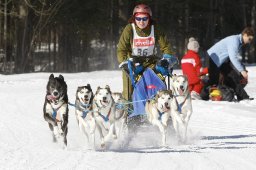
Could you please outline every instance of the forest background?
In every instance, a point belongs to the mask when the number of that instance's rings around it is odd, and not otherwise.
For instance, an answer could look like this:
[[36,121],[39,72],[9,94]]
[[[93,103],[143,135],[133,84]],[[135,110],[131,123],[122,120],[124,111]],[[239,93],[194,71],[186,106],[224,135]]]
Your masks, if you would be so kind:
[[[35,72],[87,72],[97,70],[111,70],[118,69],[116,53],[117,44],[122,30],[126,25],[128,20],[132,16],[132,11],[136,3],[143,2],[149,4],[153,12],[153,17],[168,37],[171,43],[176,55],[180,60],[186,51],[186,46],[189,37],[193,36],[200,42],[200,53],[204,64],[206,64],[204,58],[206,50],[219,40],[229,35],[241,33],[244,27],[251,26],[255,29],[256,9],[256,0],[150,0],[139,1],[131,0],[0,0],[0,74],[11,74]],[[255,46],[255,39],[252,45],[243,48],[242,58],[245,63],[256,63]]]

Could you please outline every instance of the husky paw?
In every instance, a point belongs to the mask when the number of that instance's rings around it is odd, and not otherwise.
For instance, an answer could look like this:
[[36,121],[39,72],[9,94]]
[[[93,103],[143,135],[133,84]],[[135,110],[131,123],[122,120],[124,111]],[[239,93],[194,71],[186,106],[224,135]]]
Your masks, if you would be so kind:
[[113,134],[113,139],[117,139],[117,135],[115,134]]
[[58,133],[62,136],[64,135],[64,131],[63,133],[62,129],[59,129]]
[[95,130],[94,129],[90,129],[89,133],[92,134],[94,134]]
[[57,126],[56,125],[53,129],[53,133],[56,138],[60,137],[59,131]]
[[105,148],[105,143],[102,143],[101,146],[101,148]]
[[62,149],[64,150],[68,150],[67,146],[64,142],[62,145]]
[[166,144],[164,144],[160,147],[163,149],[168,149],[168,145]]
[[61,122],[57,122],[58,132],[60,135],[63,135],[64,133],[62,129]]
[[55,138],[60,138],[62,136],[59,134],[55,134]]
[[54,133],[52,136],[53,138],[53,142],[56,143],[57,142],[56,135]]

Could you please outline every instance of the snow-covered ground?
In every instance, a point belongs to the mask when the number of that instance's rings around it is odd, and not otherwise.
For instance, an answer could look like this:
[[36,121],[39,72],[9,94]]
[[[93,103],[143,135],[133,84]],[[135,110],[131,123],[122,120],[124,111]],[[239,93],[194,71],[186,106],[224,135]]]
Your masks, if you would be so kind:
[[[58,144],[52,142],[52,138],[48,126],[43,117],[43,107],[46,89],[46,85],[50,73],[32,73],[34,74],[0,75],[0,170],[36,170],[45,169],[74,170],[78,169],[85,170],[100,170],[104,169],[127,170],[169,170],[174,169],[193,170],[254,170],[256,166],[256,100],[250,101],[243,101],[239,103],[227,102],[197,101],[193,101],[193,107],[194,111],[189,126],[189,139],[187,144],[179,144],[170,132],[168,138],[168,147],[164,148],[160,148],[160,140],[158,132],[156,128],[150,127],[147,133],[145,130],[137,133],[139,134],[133,138],[127,138],[131,141],[123,145],[119,142],[109,143],[107,149],[103,151],[99,150],[88,150],[85,138],[80,132],[75,117],[74,108],[69,107],[69,120],[68,145],[67,150],[63,150]],[[76,87],[90,83],[94,91],[100,86],[110,85],[112,91],[121,91],[122,87],[121,75],[121,71],[98,71],[89,73],[63,74],[68,86],[68,93],[71,104],[75,99]],[[256,97],[256,66],[248,67],[249,73],[249,83],[246,89],[251,97]],[[173,72],[179,74],[181,70],[176,70]]]

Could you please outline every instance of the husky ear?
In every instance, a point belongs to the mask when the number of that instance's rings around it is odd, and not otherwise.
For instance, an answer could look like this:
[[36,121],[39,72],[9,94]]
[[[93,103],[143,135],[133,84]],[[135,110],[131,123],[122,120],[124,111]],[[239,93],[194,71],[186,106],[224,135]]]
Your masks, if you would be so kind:
[[109,85],[106,85],[105,87],[111,94],[111,91]]
[[59,78],[62,79],[64,82],[64,78],[60,73]]
[[92,90],[90,84],[87,84],[87,88],[90,90]]
[[100,86],[98,86],[96,92],[97,94],[100,89],[101,89]]
[[76,93],[77,92],[79,92],[80,91],[82,87],[80,86],[78,86],[77,89]]
[[49,77],[49,81],[50,80],[54,79],[54,75],[52,73]]
[[173,91],[172,90],[168,90],[168,92],[171,98],[173,98]]
[[175,73],[172,77],[172,79],[173,81],[177,79],[177,75]]
[[158,99],[160,94],[161,89],[160,91],[159,89],[159,91],[157,91],[157,93],[155,97],[157,98],[155,99]]

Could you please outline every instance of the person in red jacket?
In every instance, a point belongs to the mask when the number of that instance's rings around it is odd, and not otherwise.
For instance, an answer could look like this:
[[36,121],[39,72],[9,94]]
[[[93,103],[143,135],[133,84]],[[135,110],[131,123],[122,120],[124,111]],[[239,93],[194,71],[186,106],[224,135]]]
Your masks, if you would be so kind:
[[188,79],[189,85],[189,91],[190,89],[192,99],[199,100],[201,99],[200,94],[202,89],[204,85],[201,79],[201,76],[206,75],[208,72],[208,68],[203,68],[201,62],[198,52],[200,47],[198,41],[195,40],[195,38],[191,37],[187,45],[187,52],[183,57],[181,61],[181,67],[184,75],[186,75]]

